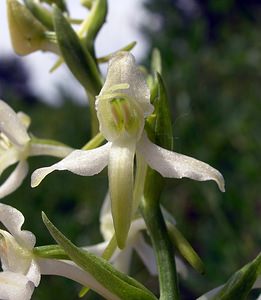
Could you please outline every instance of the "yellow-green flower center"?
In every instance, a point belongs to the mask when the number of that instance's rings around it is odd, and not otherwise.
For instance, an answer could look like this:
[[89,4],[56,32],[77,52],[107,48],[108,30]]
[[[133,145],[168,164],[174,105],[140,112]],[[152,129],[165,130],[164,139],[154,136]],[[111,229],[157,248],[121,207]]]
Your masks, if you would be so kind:
[[115,130],[119,132],[125,131],[131,134],[131,133],[135,133],[136,125],[139,116],[136,110],[129,102],[126,98],[113,98],[110,102],[110,106],[112,115],[112,119],[114,123],[113,125],[115,126]]
[[9,150],[7,149],[11,148],[12,144],[8,138],[4,133],[0,132],[0,149],[3,150]]
[[107,139],[111,141],[116,140],[123,140],[131,137],[136,139],[139,138],[144,126],[144,118],[141,110],[135,101],[132,100],[127,93],[124,93],[124,90],[119,91],[119,87],[126,86],[124,85],[119,85],[119,86],[111,88],[111,90],[105,94],[98,97],[99,101],[97,107],[99,121],[101,126],[101,130],[104,135]]

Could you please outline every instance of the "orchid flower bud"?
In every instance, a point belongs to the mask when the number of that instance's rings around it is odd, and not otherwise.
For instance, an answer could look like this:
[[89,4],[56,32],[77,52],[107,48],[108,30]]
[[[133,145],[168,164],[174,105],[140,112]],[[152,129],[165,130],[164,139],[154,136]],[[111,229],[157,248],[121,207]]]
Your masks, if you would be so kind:
[[21,4],[16,0],[7,0],[7,10],[9,27],[12,44],[15,52],[19,55],[25,55],[29,54],[38,50],[46,51],[50,51],[56,53],[58,52],[58,48],[55,43],[49,40],[46,35],[46,29],[32,14],[25,6]]

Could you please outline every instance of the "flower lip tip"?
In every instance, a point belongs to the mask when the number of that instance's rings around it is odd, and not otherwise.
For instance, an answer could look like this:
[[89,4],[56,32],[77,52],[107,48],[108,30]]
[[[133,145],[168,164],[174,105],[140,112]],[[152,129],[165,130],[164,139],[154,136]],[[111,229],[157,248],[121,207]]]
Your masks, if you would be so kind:
[[38,183],[33,173],[32,175],[31,180],[31,187],[33,188],[37,187],[40,183],[39,181]]
[[224,193],[225,191],[225,181],[222,175],[221,174],[221,178],[218,180],[217,181],[218,186],[220,190],[220,191]]
[[116,237],[117,245],[119,249],[123,250],[125,248],[126,244],[127,236],[121,236],[117,235],[117,234],[115,231]]
[[50,173],[48,172],[50,168],[48,167],[46,167],[44,168],[37,169],[32,173],[31,178],[31,187],[34,188],[38,186],[46,176],[47,175]]
[[125,242],[119,241],[117,241],[117,245],[119,249],[123,250],[125,248],[126,242],[124,241]]
[[34,188],[40,185],[40,184],[42,180],[42,179],[37,176],[37,173],[34,172],[31,177],[31,187]]

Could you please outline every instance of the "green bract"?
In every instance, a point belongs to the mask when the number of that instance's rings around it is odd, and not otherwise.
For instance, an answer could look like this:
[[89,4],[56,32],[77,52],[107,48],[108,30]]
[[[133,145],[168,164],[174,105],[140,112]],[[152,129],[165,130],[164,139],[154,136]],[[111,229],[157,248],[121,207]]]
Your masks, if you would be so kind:
[[201,296],[196,300],[242,300],[246,299],[251,290],[257,288],[261,288],[261,253],[258,256],[239,270],[233,274],[225,284],[216,288]]
[[43,220],[49,231],[58,244],[61,246],[72,260],[85,271],[91,275],[97,282],[97,285],[103,286],[103,290],[101,289],[97,291],[107,299],[112,300],[120,299],[125,300],[127,299],[132,300],[155,300],[157,299],[153,294],[137,281],[118,271],[111,266],[107,261],[77,247],[62,234],[50,221],[43,213]]
[[53,16],[54,26],[57,37],[57,41],[64,60],[69,68],[73,74],[85,88],[89,92],[94,95],[98,93],[102,85],[100,76],[96,65],[94,60],[88,50],[83,47],[79,38],[76,33],[73,29],[60,10],[55,5],[53,12]]

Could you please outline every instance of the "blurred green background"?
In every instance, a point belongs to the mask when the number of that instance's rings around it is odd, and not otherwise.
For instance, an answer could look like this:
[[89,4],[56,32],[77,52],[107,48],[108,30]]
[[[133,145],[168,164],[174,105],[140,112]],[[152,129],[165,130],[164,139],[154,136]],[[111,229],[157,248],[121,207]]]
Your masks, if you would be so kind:
[[[238,1],[228,0],[194,1],[146,0],[145,5],[152,19],[150,26],[141,28],[148,43],[149,47],[143,63],[148,66],[152,49],[156,47],[161,50],[163,61],[163,76],[167,85],[173,118],[174,142],[175,151],[192,156],[208,163],[220,170],[226,181],[226,194],[220,193],[213,182],[202,183],[189,180],[168,179],[162,198],[163,203],[175,217],[179,228],[191,243],[203,260],[206,267],[206,274],[199,275],[188,266],[188,277],[181,280],[181,289],[182,299],[193,299],[205,292],[225,282],[231,274],[257,255],[260,250],[261,241],[260,226],[261,205],[260,198],[260,160],[261,140],[260,127],[261,97],[261,1]],[[25,228],[33,231],[37,237],[37,245],[54,243],[40,220],[40,212],[44,210],[60,229],[77,244],[82,245],[92,244],[101,241],[98,225],[99,210],[107,189],[107,175],[105,171],[91,178],[75,176],[67,172],[62,172],[48,176],[37,189],[29,189],[30,178],[13,194],[3,199],[3,202],[13,205],[23,212],[26,218]],[[28,84],[29,77],[26,70],[18,58],[6,58],[0,58],[0,98],[4,99],[16,110],[23,110],[31,116],[32,120],[31,130],[37,137],[57,139],[76,148],[83,146],[89,138],[88,109],[78,105],[67,91],[59,90],[64,101],[62,106],[57,108],[46,106],[31,91]],[[34,293],[33,300],[56,299],[58,294],[61,299],[78,299],[77,294],[81,287],[65,279],[54,277],[44,277],[39,288]],[[157,279],[150,277],[135,254],[132,274],[157,293]],[[54,158],[30,158],[30,171],[56,161]],[[101,299],[91,292],[83,299]],[[257,294],[253,292],[248,299],[254,299]],[[9,169],[2,179],[8,175]]]

